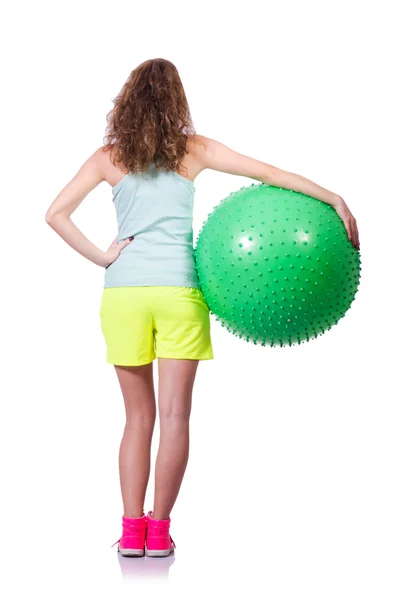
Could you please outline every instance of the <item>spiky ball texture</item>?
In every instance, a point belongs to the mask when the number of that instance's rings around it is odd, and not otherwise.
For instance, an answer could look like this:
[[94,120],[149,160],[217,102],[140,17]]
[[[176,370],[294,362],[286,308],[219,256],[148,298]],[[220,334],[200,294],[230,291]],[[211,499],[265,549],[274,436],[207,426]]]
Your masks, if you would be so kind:
[[316,199],[288,190],[262,184],[253,184],[232,193],[214,208],[200,230],[195,247],[196,268],[201,288],[210,310],[227,330],[237,336],[255,344],[278,346],[300,344],[326,332],[343,317],[355,298],[360,278],[360,257],[358,251],[349,240],[343,223],[333,207]]

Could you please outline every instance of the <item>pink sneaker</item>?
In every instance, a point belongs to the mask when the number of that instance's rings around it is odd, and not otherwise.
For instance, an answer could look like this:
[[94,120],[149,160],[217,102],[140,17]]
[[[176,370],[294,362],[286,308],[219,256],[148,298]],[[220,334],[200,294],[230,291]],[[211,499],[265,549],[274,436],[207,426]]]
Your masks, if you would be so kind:
[[135,557],[143,556],[144,554],[146,530],[147,519],[146,514],[139,518],[129,518],[122,515],[122,537],[114,543],[112,547],[117,543],[119,543],[118,550],[122,556]]
[[173,553],[176,546],[172,538],[169,533],[170,519],[163,520],[159,520],[152,518],[152,511],[149,511],[147,515],[146,551],[146,555],[150,557],[165,557]]

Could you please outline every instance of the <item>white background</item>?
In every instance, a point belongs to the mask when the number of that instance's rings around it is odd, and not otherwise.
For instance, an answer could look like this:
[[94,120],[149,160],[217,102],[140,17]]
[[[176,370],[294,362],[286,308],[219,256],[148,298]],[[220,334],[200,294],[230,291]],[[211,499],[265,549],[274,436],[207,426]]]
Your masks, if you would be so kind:
[[[2,244],[1,407],[1,571],[7,599],[39,594],[41,598],[151,597],[218,597],[221,593],[265,599],[396,599],[397,538],[395,337],[396,211],[395,160],[395,31],[390,2],[246,1],[237,4],[222,2],[21,2],[7,7],[2,38],[2,174],[1,239]],[[107,112],[131,70],[144,60],[160,56],[174,62],[182,78],[197,131],[246,154],[307,177],[343,196],[357,219],[361,238],[362,279],[355,302],[339,324],[319,339],[291,348],[261,348],[234,337],[211,318],[215,360],[200,363],[193,397],[190,460],[172,516],[171,533],[177,544],[175,559],[121,559],[112,543],[120,537],[122,509],[117,462],[125,412],[114,368],[105,362],[105,343],[100,329],[99,308],[104,271],[72,250],[43,220],[48,206],[85,161],[103,142]],[[86,198],[72,219],[99,248],[106,249],[117,233],[110,186],[104,182]],[[253,181],[207,170],[196,179],[194,235],[219,199]],[[153,482],[151,478],[145,510],[152,509]],[[158,439],[157,425],[153,448],[153,466]]]

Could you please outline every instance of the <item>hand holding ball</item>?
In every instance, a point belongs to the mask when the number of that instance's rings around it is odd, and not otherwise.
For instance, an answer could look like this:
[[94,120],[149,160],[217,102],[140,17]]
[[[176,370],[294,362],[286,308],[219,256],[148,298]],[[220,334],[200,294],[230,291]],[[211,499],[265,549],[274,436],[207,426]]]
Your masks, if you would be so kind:
[[195,250],[196,266],[201,288],[210,310],[230,332],[255,344],[281,346],[308,341],[329,329],[343,317],[353,301],[358,288],[360,273],[360,254],[349,240],[343,223],[333,207],[318,200],[292,191],[259,184],[253,184],[232,193],[218,204],[208,217],[199,234]]

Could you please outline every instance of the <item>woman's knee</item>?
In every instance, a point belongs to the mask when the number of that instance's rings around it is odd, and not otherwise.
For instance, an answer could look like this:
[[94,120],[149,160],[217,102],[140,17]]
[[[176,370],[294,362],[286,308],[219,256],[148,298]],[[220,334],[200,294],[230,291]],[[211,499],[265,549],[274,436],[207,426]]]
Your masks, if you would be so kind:
[[134,403],[134,406],[129,408],[129,409],[126,413],[126,427],[142,427],[146,429],[154,427],[156,416],[156,411],[155,404],[149,403]]
[[186,427],[189,423],[191,412],[191,401],[184,401],[179,398],[171,398],[166,404],[165,406],[161,406],[159,409],[160,427],[164,428],[169,427],[175,428],[176,427]]

